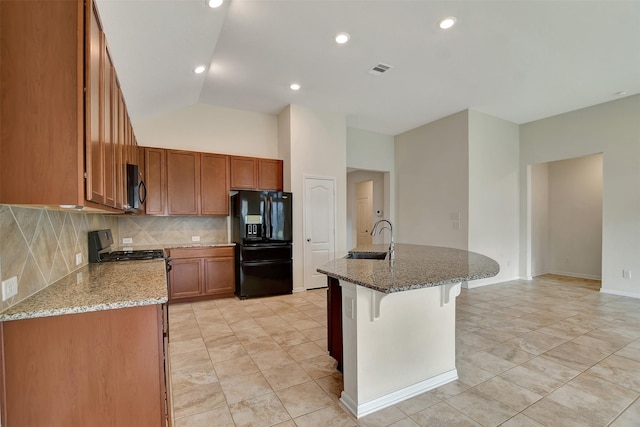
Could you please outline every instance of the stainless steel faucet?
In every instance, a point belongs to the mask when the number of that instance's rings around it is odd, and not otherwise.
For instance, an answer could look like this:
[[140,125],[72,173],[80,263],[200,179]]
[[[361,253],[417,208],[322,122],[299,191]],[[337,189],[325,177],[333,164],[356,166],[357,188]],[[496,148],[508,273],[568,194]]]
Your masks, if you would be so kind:
[[371,232],[371,236],[375,236],[378,225],[383,222],[389,225],[382,225],[378,231],[378,235],[383,231],[381,230],[387,229],[390,231],[390,235],[389,254],[391,260],[395,258],[395,248],[393,236],[393,227],[391,222],[385,219],[380,220],[376,221]]

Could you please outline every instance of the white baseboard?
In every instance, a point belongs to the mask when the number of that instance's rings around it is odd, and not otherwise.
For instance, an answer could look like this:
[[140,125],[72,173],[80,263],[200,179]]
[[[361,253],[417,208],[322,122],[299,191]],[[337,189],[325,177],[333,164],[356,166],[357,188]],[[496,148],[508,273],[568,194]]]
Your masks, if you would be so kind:
[[413,385],[377,398],[361,404],[358,404],[343,391],[340,400],[351,413],[358,418],[362,417],[400,402],[458,379],[457,369],[449,371]]
[[502,278],[494,280],[489,279],[485,279],[463,282],[462,287],[467,289],[471,289],[485,286],[503,283],[511,281],[520,280],[520,276],[515,276],[511,278]]
[[592,275],[577,273],[569,272],[555,271],[551,271],[547,273],[542,273],[545,274],[550,274],[563,276],[579,278],[594,280],[601,280],[601,276]]
[[620,296],[630,297],[633,298],[640,299],[640,293],[636,292],[631,292],[615,290],[611,289],[601,288],[600,291],[602,293]]

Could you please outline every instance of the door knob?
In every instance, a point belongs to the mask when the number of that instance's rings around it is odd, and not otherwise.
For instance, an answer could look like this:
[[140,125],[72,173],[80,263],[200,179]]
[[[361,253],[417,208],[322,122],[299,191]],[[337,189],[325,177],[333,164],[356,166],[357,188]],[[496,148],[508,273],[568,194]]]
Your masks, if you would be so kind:
[[311,239],[309,238],[305,239],[308,241],[306,242],[311,242]]

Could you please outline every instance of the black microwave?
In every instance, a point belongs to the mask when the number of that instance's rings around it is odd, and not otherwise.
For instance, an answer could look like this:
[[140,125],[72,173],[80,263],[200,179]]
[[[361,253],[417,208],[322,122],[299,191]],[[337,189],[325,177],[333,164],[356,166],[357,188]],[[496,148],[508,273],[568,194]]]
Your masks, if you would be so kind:
[[126,164],[126,197],[125,212],[130,213],[136,213],[141,211],[145,202],[147,193],[146,186],[139,171],[138,165],[132,164]]

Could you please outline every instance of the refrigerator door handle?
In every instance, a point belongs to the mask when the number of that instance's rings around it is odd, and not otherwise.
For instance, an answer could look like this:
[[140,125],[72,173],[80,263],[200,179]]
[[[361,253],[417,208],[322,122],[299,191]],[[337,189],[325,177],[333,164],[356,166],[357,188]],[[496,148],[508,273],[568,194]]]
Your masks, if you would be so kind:
[[272,196],[269,196],[269,238],[272,239],[273,237],[273,226],[272,222],[273,216],[272,218],[273,212],[273,200]]

